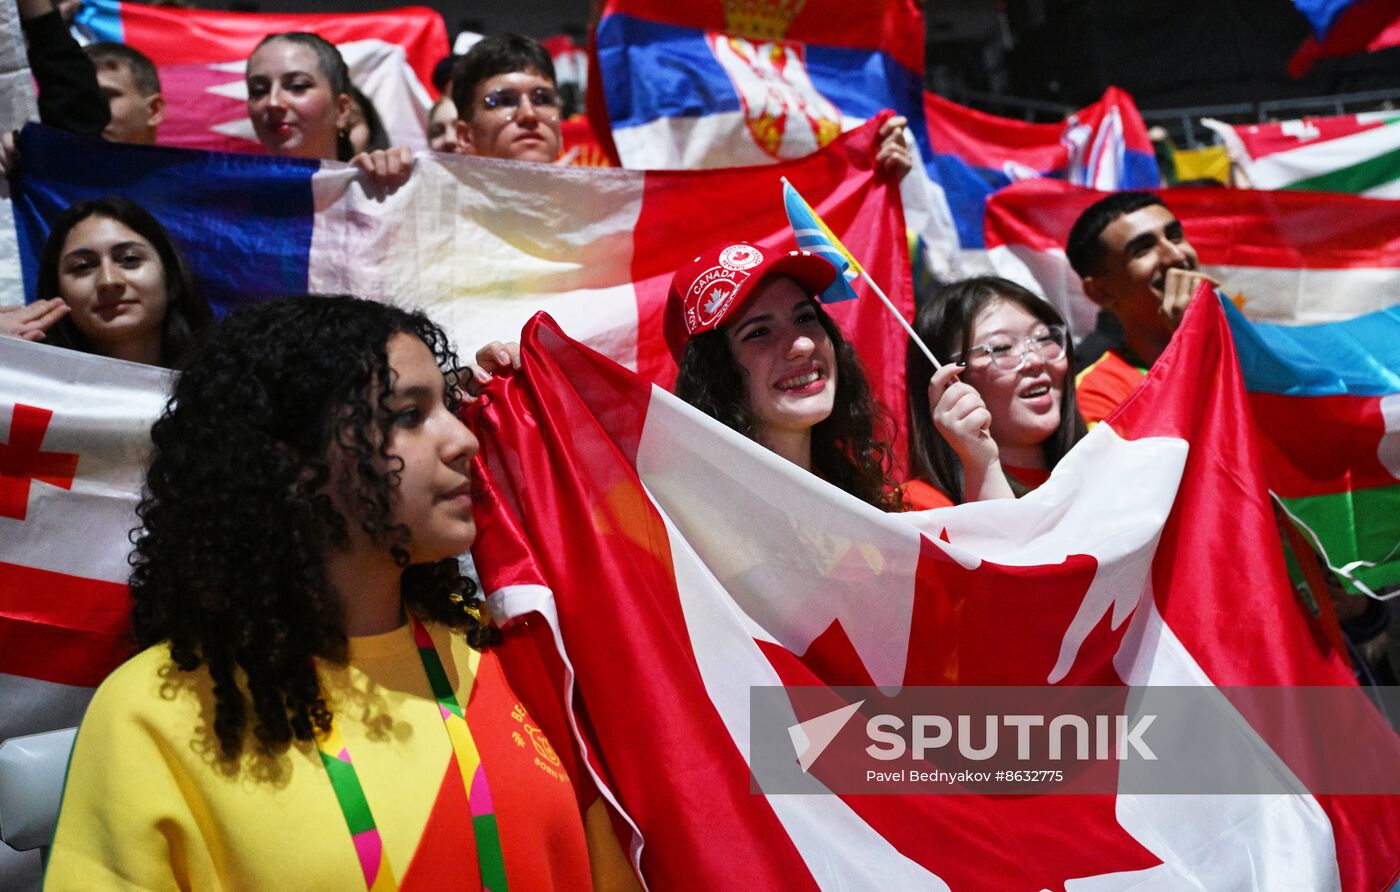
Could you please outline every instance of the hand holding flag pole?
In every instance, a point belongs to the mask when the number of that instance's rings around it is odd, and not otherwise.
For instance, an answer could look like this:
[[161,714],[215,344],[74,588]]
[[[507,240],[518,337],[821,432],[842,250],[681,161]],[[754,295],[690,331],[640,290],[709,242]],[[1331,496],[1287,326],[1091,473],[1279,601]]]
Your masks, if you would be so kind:
[[783,187],[785,209],[799,247],[830,261],[838,271],[837,277],[821,296],[823,302],[827,303],[856,298],[856,294],[850,283],[859,277],[864,280],[936,369],[943,367],[929,348],[871,277],[785,177],[780,177]]

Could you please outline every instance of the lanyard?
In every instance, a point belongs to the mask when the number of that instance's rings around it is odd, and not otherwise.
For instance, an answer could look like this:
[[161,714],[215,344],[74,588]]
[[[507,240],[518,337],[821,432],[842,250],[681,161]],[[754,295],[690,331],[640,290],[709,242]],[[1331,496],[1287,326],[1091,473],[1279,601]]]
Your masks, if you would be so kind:
[[[507,892],[507,881],[496,817],[484,767],[473,738],[432,639],[420,619],[410,614],[415,643],[452,746],[454,756],[468,799],[482,888],[491,892]],[[333,719],[330,732],[317,738],[318,749],[357,852],[368,892],[396,892],[398,886],[384,850],[381,837],[337,721]]]

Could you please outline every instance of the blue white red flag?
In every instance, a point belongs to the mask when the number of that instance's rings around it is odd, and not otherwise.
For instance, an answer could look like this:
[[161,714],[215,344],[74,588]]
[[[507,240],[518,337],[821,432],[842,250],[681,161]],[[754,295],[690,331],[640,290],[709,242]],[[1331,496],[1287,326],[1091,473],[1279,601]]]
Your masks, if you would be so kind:
[[1400,45],[1400,4],[1395,0],[1295,0],[1295,4],[1313,26],[1313,34],[1306,38],[1289,61],[1288,72],[1296,78],[1304,77],[1317,60],[1366,52],[1375,52]]
[[[836,0],[812,0],[766,4],[726,3],[716,0],[679,4],[656,0],[607,0],[596,28],[595,39],[607,119],[622,164],[634,168],[698,168],[761,164],[803,156],[831,142],[840,133],[888,108],[920,121],[924,43],[922,13],[912,0],[883,0],[863,5],[859,12]],[[922,142],[921,127],[913,133]]]
[[[691,169],[761,165],[801,157],[831,143],[837,136],[888,109],[907,118],[918,157],[927,160],[930,152],[922,102],[924,29],[922,12],[913,0],[879,0],[856,8],[839,0],[787,0],[775,3],[728,3],[717,0],[680,4],[657,0],[607,0],[594,33],[599,76],[591,83],[590,112],[599,135],[607,134],[623,167],[647,169]],[[931,262],[941,275],[951,275],[959,243],[934,167],[916,161],[926,175],[905,177],[901,187],[908,227],[923,239]]]
[[[547,308],[571,334],[666,387],[674,381],[675,366],[661,329],[670,277],[703,245],[741,236],[763,247],[792,249],[790,226],[774,187],[782,174],[816,201],[815,210],[864,263],[907,319],[914,305],[904,222],[896,188],[873,170],[875,122],[842,135],[821,152],[779,166],[725,171],[632,171],[519,164],[475,157],[420,153],[408,184],[386,198],[368,194],[355,168],[335,162],[112,145],[38,127],[22,131],[19,146],[26,163],[14,187],[13,214],[0,214],[0,275],[23,273],[25,300],[35,300],[36,263],[51,220],[72,202],[113,192],[129,196],[155,213],[179,244],[217,311],[273,294],[346,292],[424,306],[468,348],[494,338],[515,339],[527,318]],[[903,331],[880,305],[851,301],[831,310],[872,370],[874,392],[890,406],[903,404]],[[4,302],[21,302],[15,288]]]

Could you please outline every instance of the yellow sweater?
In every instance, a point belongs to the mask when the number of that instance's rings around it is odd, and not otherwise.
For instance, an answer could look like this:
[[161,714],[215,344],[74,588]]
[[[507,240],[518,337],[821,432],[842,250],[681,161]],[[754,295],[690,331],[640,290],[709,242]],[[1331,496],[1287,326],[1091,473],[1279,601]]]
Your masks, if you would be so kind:
[[[166,644],[144,650],[114,672],[99,688],[78,733],[45,882],[46,890],[285,889],[363,890],[364,880],[349,832],[315,745],[301,742],[275,758],[245,753],[236,769],[220,758],[212,727],[212,682],[205,670],[182,673],[171,662]],[[323,691],[345,738],[396,877],[403,881],[445,778],[461,786],[455,768],[447,778],[451,747],[408,626],[387,634],[352,639],[348,667],[318,665]],[[470,648],[462,635],[431,624],[430,630],[477,741],[491,781],[511,887],[587,888],[588,866],[581,818],[569,779],[500,675],[498,664]],[[450,847],[468,876],[477,872],[468,827],[465,848]],[[479,672],[491,682],[472,685]]]

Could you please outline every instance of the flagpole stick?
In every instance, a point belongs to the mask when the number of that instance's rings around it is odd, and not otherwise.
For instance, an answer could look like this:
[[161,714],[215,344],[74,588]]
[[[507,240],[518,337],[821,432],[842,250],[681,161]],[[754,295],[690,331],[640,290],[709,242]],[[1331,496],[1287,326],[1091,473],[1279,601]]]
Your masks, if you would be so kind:
[[936,370],[943,366],[935,357],[933,353],[871,277],[866,270],[862,268],[861,276],[901,326],[916,345],[930,361]]
[[[826,234],[837,243],[831,247],[842,253],[849,260],[861,269],[861,276],[917,346],[929,360],[936,370],[943,366],[935,357],[932,352],[872,278],[860,263],[855,263],[853,256],[828,229]],[[785,176],[780,176],[780,181],[786,189],[791,190],[800,202],[807,213],[811,214],[819,226],[825,230],[825,225],[792,185]],[[792,220],[789,211],[789,221],[796,235],[796,225]],[[839,266],[837,276],[843,275]]]

